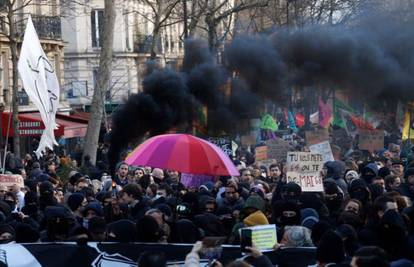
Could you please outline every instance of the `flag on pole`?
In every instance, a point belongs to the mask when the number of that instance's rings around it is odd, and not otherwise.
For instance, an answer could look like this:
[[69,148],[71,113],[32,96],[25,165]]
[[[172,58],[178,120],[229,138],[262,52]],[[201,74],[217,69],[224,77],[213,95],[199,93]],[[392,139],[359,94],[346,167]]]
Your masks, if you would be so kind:
[[42,48],[37,34],[32,21],[31,16],[29,16],[26,28],[18,64],[18,68],[24,89],[31,100],[39,110],[43,122],[45,126],[36,154],[39,159],[47,147],[53,150],[53,145],[57,145],[55,138],[54,131],[57,127],[55,118],[59,103],[59,98],[60,90],[58,80],[53,66],[49,61]]
[[404,120],[402,135],[402,140],[413,139],[414,139],[414,111],[413,109],[409,107],[406,111],[405,113]]
[[324,102],[322,98],[320,96],[318,105],[319,109],[319,125],[324,128],[328,128],[331,123],[333,118],[332,110],[332,106],[325,102]]

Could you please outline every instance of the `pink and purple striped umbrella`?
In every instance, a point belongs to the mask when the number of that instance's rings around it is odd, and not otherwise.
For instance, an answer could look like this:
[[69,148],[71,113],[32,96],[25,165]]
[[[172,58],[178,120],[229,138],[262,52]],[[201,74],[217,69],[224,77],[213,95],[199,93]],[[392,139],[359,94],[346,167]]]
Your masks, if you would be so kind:
[[160,168],[174,170],[184,173],[212,175],[226,175],[239,176],[240,174],[228,156],[217,146],[207,141],[188,134],[166,134],[153,137],[149,139],[140,145],[131,152],[126,159],[127,164],[138,166],[147,166]]

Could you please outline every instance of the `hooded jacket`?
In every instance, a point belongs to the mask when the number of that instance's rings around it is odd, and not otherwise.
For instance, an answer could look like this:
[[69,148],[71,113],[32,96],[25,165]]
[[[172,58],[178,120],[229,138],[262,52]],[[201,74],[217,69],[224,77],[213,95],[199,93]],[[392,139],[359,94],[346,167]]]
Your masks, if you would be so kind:
[[330,161],[324,164],[327,169],[327,177],[325,178],[332,178],[345,194],[348,190],[348,188],[347,184],[343,178],[343,174],[345,169],[345,166],[343,162],[339,161]]

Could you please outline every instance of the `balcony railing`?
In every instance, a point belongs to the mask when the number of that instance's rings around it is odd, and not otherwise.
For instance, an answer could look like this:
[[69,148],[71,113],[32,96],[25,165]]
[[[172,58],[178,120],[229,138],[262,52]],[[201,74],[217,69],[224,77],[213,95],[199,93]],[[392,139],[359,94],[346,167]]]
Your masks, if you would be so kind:
[[46,39],[62,39],[61,21],[60,17],[56,16],[32,16],[33,23],[38,34],[39,38]]
[[[40,39],[46,39],[61,40],[62,38],[61,21],[60,17],[56,16],[40,16],[32,15],[32,20],[37,33]],[[27,20],[22,20],[18,23],[17,28],[18,32],[18,36],[23,37],[27,22]]]

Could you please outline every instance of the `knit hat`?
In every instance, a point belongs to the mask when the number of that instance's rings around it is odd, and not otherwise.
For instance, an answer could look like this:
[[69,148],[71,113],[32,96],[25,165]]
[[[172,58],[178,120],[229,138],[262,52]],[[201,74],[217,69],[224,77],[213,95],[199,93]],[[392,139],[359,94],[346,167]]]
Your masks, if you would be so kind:
[[15,239],[15,229],[9,224],[3,224],[1,225],[0,226],[0,235],[4,233],[10,233],[12,235],[12,239],[11,241]]
[[300,196],[302,192],[301,188],[297,183],[293,182],[290,182],[282,186],[281,193],[285,193],[292,196],[298,197]]
[[30,225],[25,223],[18,223],[15,228],[15,241],[18,243],[33,243],[38,241],[40,237],[40,232]]
[[[75,185],[76,182],[82,177],[84,176],[81,173],[72,171],[71,172],[69,176],[69,181],[71,185]],[[73,172],[75,173],[72,173]]]
[[353,170],[348,170],[350,171],[346,172],[345,177],[346,180],[350,181],[354,179],[357,179],[359,176],[357,172]]
[[246,226],[251,227],[249,226],[264,225],[270,224],[269,223],[265,215],[259,210],[251,214],[243,220],[243,222]]
[[312,228],[315,224],[319,222],[319,214],[314,209],[310,208],[306,208],[301,210],[301,225],[308,228],[308,229],[312,230]]
[[264,199],[258,196],[250,196],[246,201],[244,205],[244,209],[249,208],[254,208],[258,210],[262,210],[262,212],[265,208],[265,204]]
[[53,187],[52,183],[48,181],[46,181],[42,182],[39,186],[39,191],[40,195],[48,194],[52,194],[54,190]]
[[67,202],[68,207],[72,210],[70,211],[74,211],[76,210],[81,206],[84,199],[84,195],[80,193],[73,193],[68,197]]
[[38,183],[41,183],[46,182],[51,180],[49,175],[45,173],[40,173],[40,174],[36,176],[36,179]]
[[338,263],[342,262],[345,258],[345,253],[344,244],[342,239],[335,231],[329,230],[324,233],[317,248],[316,254],[316,258],[318,262],[327,264],[328,263]]
[[162,169],[158,168],[154,168],[152,172],[152,176],[159,179],[163,179],[164,177],[164,173]]
[[264,191],[262,186],[255,186],[250,189],[250,193],[254,192],[255,193],[259,196],[264,199],[265,195]]
[[108,225],[108,233],[109,233],[114,236],[111,237],[111,241],[123,242],[124,243],[129,242],[133,242],[135,239],[135,223],[132,221],[124,219],[125,220],[120,220],[112,223]]
[[96,215],[101,217],[104,214],[103,209],[100,203],[98,202],[92,202],[85,206],[85,207],[83,211],[83,216],[86,217],[87,212],[90,210],[94,211],[96,214]]
[[45,208],[44,214],[46,219],[56,218],[60,218],[73,219],[73,217],[69,210],[66,208],[62,206],[49,206]]

